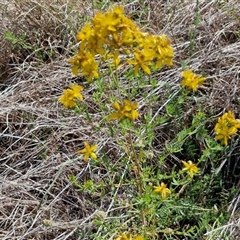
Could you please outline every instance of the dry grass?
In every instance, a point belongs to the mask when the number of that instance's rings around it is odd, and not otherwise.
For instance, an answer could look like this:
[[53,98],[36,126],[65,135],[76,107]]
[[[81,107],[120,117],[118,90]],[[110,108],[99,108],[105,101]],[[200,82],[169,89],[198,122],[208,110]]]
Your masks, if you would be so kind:
[[[26,34],[25,41],[35,49],[11,49],[11,44],[0,35],[1,48],[0,105],[0,239],[32,239],[41,240],[88,239],[88,232],[97,232],[93,220],[98,210],[115,213],[110,186],[106,186],[106,195],[100,199],[99,196],[76,192],[67,177],[71,174],[75,174],[81,183],[91,176],[95,176],[96,183],[106,178],[110,178],[104,166],[92,168],[78,159],[75,151],[83,146],[83,141],[98,142],[99,150],[105,152],[117,167],[122,153],[104,128],[96,132],[94,126],[96,122],[101,122],[101,116],[91,101],[91,95],[95,85],[88,86],[84,96],[93,121],[90,125],[83,114],[74,114],[64,110],[57,100],[62,91],[71,82],[81,83],[81,78],[73,78],[66,60],[73,53],[74,35],[77,30],[92,13],[91,1],[11,1],[11,5],[1,3],[2,19],[1,34],[9,29],[17,35]],[[181,59],[198,72],[204,71],[210,80],[202,89],[202,97],[196,98],[196,103],[201,103],[206,111],[213,110],[213,115],[217,116],[225,110],[231,109],[236,113],[236,117],[240,119],[240,4],[238,0],[222,1],[201,1],[198,10],[201,16],[199,25],[194,24],[197,10],[195,1],[150,1],[134,1],[126,3],[126,12],[144,25],[146,30],[156,33],[166,33],[172,40],[176,55],[174,67],[156,73],[155,78],[166,81],[177,91],[179,87],[179,71],[181,71]],[[238,140],[232,151],[231,163],[225,170],[225,181],[230,186],[239,188],[240,145]],[[221,231],[230,231],[234,239],[239,239],[239,206],[240,198],[238,193],[229,205],[230,219],[226,226],[222,226]],[[196,32],[193,56],[189,52],[192,41],[188,34],[192,31]],[[127,198],[127,193],[116,190],[115,194],[119,205],[122,200]],[[163,97],[153,108],[155,112],[168,100]],[[164,88],[160,87],[150,94],[165,96]],[[156,138],[166,140],[167,136],[158,129]],[[205,239],[217,239],[210,236],[215,232],[214,228],[206,234]],[[86,237],[82,239],[73,233],[76,231],[85,233]],[[156,142],[156,151],[161,151],[163,141]],[[46,219],[52,221],[52,227],[46,227],[43,223]],[[119,169],[116,178],[121,179],[121,172],[125,169]],[[189,106],[190,111],[194,112],[194,106]],[[145,102],[140,100],[142,110]],[[9,72],[7,79],[5,75],[5,71]],[[55,53],[50,55],[50,50]]]

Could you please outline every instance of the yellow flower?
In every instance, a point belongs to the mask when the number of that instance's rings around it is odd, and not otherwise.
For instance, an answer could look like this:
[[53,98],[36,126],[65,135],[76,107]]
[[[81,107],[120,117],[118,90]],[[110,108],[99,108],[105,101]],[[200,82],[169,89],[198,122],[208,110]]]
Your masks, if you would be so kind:
[[77,105],[77,99],[83,101],[83,97],[81,93],[81,92],[83,89],[83,87],[79,85],[75,84],[71,84],[70,87],[70,88],[64,90],[63,95],[62,94],[59,98],[59,102],[63,104],[65,106],[63,107],[69,108],[76,107]]
[[131,233],[124,233],[122,234],[115,239],[116,240],[133,240],[132,235]]
[[136,235],[138,236],[133,237],[131,233],[130,233],[124,232],[126,233],[123,233],[114,240],[144,240],[144,238],[140,235]]
[[181,77],[182,75],[183,79],[181,83],[182,86],[185,87],[186,87],[195,91],[196,91],[201,84],[207,79],[205,78],[200,75],[194,74],[192,70],[188,69],[189,70],[186,70],[182,72],[181,73]]
[[227,120],[228,122],[231,126],[235,126],[236,128],[240,128],[240,122],[237,118],[236,120],[235,117],[233,113],[231,112],[233,111],[229,111],[223,115],[222,118],[223,119]]
[[94,34],[94,30],[88,22],[77,35],[76,38],[79,41],[86,41],[90,39],[90,36],[91,38]]
[[119,31],[113,33],[111,39],[108,39],[107,43],[111,46],[112,49],[118,49],[122,48],[123,51],[127,49],[128,48],[124,49],[124,47],[127,47],[132,45],[134,41],[134,38],[133,31],[130,30],[128,26],[123,26],[125,25],[121,24]]
[[231,135],[232,135],[237,132],[237,128],[231,127],[231,130],[227,124],[228,122],[225,120],[220,118],[219,120],[218,118],[218,123],[215,125],[216,139],[221,141],[222,144],[226,146],[228,145],[228,140],[231,139]]
[[114,11],[107,12],[104,14],[103,14],[100,12],[98,12],[94,18],[92,20],[94,26],[96,30],[98,35],[101,35],[101,37],[105,37],[111,33],[117,31],[117,27],[118,25],[121,21],[121,15],[120,11],[117,13],[115,13],[115,9],[112,10]]
[[72,90],[70,89],[65,89],[63,93],[64,94],[59,97],[59,102],[63,104],[65,108],[71,108],[76,106],[77,104],[77,103],[74,99],[74,94]]
[[197,168],[197,166],[191,161],[185,162],[187,161],[182,161],[182,162],[184,165],[183,171],[185,171],[189,172],[190,177],[193,178],[194,174],[199,172],[199,168]]
[[135,51],[134,55],[134,59],[132,59],[128,60],[128,63],[135,66],[134,72],[135,76],[139,71],[139,68],[142,68],[143,71],[148,74],[151,74],[151,70],[150,70],[149,66],[153,65],[152,61],[154,56],[154,52],[147,48],[145,48],[145,49],[141,51],[137,49]]
[[136,109],[138,108],[138,104],[135,102],[131,102],[127,100],[124,100],[125,116],[134,121],[134,120],[138,118],[139,114]]
[[97,73],[98,67],[98,63],[93,60],[95,59],[90,59],[88,60],[83,62],[82,65],[82,74],[85,76],[87,76],[87,81],[90,82],[91,82],[93,78],[98,78],[99,76],[98,71]]
[[116,120],[114,119],[121,120],[126,117],[134,121],[135,120],[138,118],[139,114],[137,110],[138,104],[135,102],[131,102],[127,100],[125,100],[124,99],[123,104],[116,102],[113,103],[113,108],[117,111],[113,113],[109,116],[110,121],[111,120]]
[[73,65],[72,68],[72,72],[74,75],[78,75],[79,70],[81,70],[84,62],[88,61],[90,58],[93,62],[94,61],[94,57],[90,52],[85,50],[86,49],[80,49],[77,55],[76,55],[68,60],[69,63]]
[[71,84],[70,87],[73,92],[74,98],[81,99],[79,100],[83,101],[83,97],[81,93],[81,92],[84,88],[81,86],[77,84]]
[[226,146],[228,145],[228,140],[231,139],[231,136],[237,133],[238,129],[239,127],[240,129],[240,121],[236,119],[235,120],[234,114],[230,111],[229,111],[222,116],[223,117],[218,118],[218,121],[215,126],[216,139],[221,141],[222,144]]
[[172,66],[173,64],[172,60],[174,56],[173,49],[170,44],[171,43],[170,41],[165,34],[158,36],[154,36],[154,41],[153,45],[155,49],[156,53],[157,62],[156,63],[156,68],[159,68],[163,66],[163,64],[166,64],[168,66]]
[[137,235],[134,239],[135,240],[144,240],[144,239],[141,235]]
[[158,194],[162,194],[161,195],[164,200],[167,196],[167,194],[171,194],[171,192],[167,187],[167,185],[162,182],[161,181],[161,185],[159,186],[154,186],[154,192]]
[[97,157],[97,155],[93,152],[97,149],[97,145],[93,145],[91,146],[88,142],[84,142],[85,148],[77,151],[79,153],[84,154],[84,161],[87,162],[89,158],[96,159]]

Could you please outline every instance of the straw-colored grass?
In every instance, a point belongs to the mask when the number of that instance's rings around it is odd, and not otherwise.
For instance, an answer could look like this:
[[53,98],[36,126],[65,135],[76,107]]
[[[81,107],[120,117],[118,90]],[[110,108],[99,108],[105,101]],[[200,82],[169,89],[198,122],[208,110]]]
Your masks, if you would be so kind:
[[[76,150],[82,148],[84,141],[97,142],[99,147],[98,151],[104,151],[116,166],[121,158],[121,150],[104,128],[96,132],[94,127],[101,122],[101,115],[98,111],[99,106],[91,101],[92,92],[97,87],[93,84],[86,89],[84,98],[92,119],[91,125],[83,113],[75,114],[63,109],[57,99],[71,82],[82,83],[82,77],[73,77],[67,59],[74,54],[75,36],[76,32],[97,9],[111,4],[97,4],[93,1],[35,1],[15,0],[0,4],[1,16],[2,20],[0,38],[0,149],[0,239],[23,239],[50,240],[89,239],[91,233],[101,231],[95,227],[94,220],[97,214],[119,213],[124,212],[124,206],[114,209],[113,193],[119,204],[123,201],[127,202],[127,193],[117,189],[112,193],[111,186],[105,186],[105,196],[100,198],[98,194],[78,193],[68,179],[69,175],[74,174],[82,184],[91,174],[99,184],[104,179],[110,179],[114,176],[108,174],[104,166],[92,168],[77,158]],[[184,1],[138,0],[136,1],[124,1],[126,14],[142,25],[144,30],[157,34],[164,33],[170,37],[175,51],[174,67],[154,73],[154,77],[169,84],[176,93],[179,89],[180,83],[181,60],[197,72],[205,72],[209,80],[202,89],[202,97],[196,98],[195,104],[201,104],[206,112],[212,111],[212,116],[218,116],[229,109],[235,112],[236,118],[240,118],[240,6],[239,0],[221,1],[201,1],[197,9],[195,1]],[[240,234],[239,227],[239,193],[240,147],[238,138],[232,150],[229,162],[218,170],[223,172],[225,186],[229,188],[235,187],[239,189],[226,210],[232,216],[224,226],[211,226],[202,239],[219,239],[228,230],[234,239],[238,239]],[[173,133],[169,134],[161,127],[156,127],[155,145],[156,151],[160,152],[166,141],[170,141]],[[163,96],[151,106],[155,114],[167,102],[166,89],[160,85],[148,94]],[[12,45],[3,35],[8,30],[19,38],[23,36],[24,40]],[[125,168],[120,165],[116,174],[120,180]],[[192,103],[188,108],[188,113],[194,113],[196,106]],[[139,99],[142,112],[147,107],[144,101]],[[195,23],[197,10],[200,16],[199,24]],[[75,231],[85,233],[84,237],[76,236]],[[46,220],[51,220],[51,227],[46,226]],[[190,37],[190,32],[196,33],[194,39]],[[126,71],[123,66],[121,72]],[[186,116],[180,118],[181,122]]]

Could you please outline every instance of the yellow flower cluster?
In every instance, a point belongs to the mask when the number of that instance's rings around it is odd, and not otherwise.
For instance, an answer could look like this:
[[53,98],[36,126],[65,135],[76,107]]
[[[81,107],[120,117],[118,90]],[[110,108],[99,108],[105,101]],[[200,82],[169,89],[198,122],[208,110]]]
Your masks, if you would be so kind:
[[182,75],[183,79],[181,83],[182,86],[185,87],[186,87],[192,90],[196,91],[199,87],[206,79],[206,78],[201,76],[201,75],[194,74],[192,70],[190,69],[188,69],[182,72],[181,73],[181,77]]
[[131,235],[133,234],[130,233],[124,233],[122,234],[115,239],[116,240],[144,240],[144,238],[140,235],[135,236],[135,237]]
[[[162,199],[166,199],[168,195],[170,195],[172,193],[171,191],[164,182],[160,182],[162,183],[158,186],[153,186],[154,190],[152,190],[156,193],[161,195]],[[184,166],[182,170],[188,172],[191,178],[193,178],[194,174],[198,173],[199,172],[199,168],[193,162],[189,160],[188,162],[184,161],[182,161],[182,162]]]
[[230,111],[229,111],[222,116],[223,117],[218,118],[218,121],[216,125],[215,126],[216,139],[222,141],[220,142],[226,146],[228,145],[228,140],[231,139],[231,136],[237,133],[238,129],[239,127],[240,129],[240,120],[235,119],[234,114]]
[[[147,74],[151,74],[150,66],[155,66],[156,68],[160,68],[165,64],[171,67],[173,56],[173,49],[170,44],[170,40],[164,35],[156,36],[140,31],[139,27],[130,19],[124,15],[124,10],[122,6],[116,6],[104,14],[100,12],[97,13],[95,17],[91,19],[91,22],[86,24],[76,36],[77,40],[80,41],[78,53],[68,61],[72,64],[72,72],[75,76],[79,73],[86,76],[89,83],[94,78],[99,78],[98,69],[98,64],[95,58],[99,54],[102,60],[110,60],[116,66],[120,65],[121,61],[125,60],[130,64],[135,66],[135,74],[139,71],[140,67]],[[119,57],[123,55],[128,57],[122,58]]]
[[79,100],[83,101],[83,97],[81,93],[81,92],[83,89],[83,87],[79,85],[75,84],[71,84],[70,87],[70,88],[64,90],[63,95],[62,94],[59,98],[59,102],[63,104],[65,108],[72,108],[77,106],[77,101]]
[[136,120],[139,115],[138,111],[136,110],[138,106],[139,105],[135,102],[130,102],[130,101],[125,99],[124,101],[123,99],[123,104],[116,102],[113,103],[113,107],[116,111],[117,112],[113,112],[109,117],[110,120],[116,120],[114,119],[121,120],[124,118],[128,118],[134,121],[135,120]]

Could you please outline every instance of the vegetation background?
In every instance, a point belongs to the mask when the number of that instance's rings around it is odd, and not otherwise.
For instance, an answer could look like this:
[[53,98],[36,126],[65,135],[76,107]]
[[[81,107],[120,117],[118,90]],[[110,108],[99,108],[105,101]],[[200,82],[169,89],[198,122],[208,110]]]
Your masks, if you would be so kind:
[[[167,124],[152,126],[153,143],[149,152],[149,165],[154,166],[167,143],[171,142],[179,131],[177,122],[190,122],[200,106],[203,112],[207,113],[209,119],[207,129],[212,130],[218,116],[229,110],[235,113],[236,119],[240,117],[240,2],[236,0],[195,1],[185,0],[168,1],[156,0],[91,1],[65,0],[27,0],[0,1],[1,20],[0,31],[0,198],[0,239],[47,239],[51,240],[76,239],[114,239],[119,234],[115,220],[130,221],[132,208],[130,202],[133,191],[130,186],[116,191],[115,187],[122,176],[115,173],[124,172],[125,166],[121,161],[123,154],[115,139],[109,135],[107,126],[96,128],[101,121],[101,103],[93,102],[94,92],[98,87],[96,82],[85,88],[85,109],[91,117],[91,125],[84,111],[77,113],[67,111],[59,104],[58,99],[64,89],[74,82],[81,84],[86,80],[80,76],[75,78],[67,61],[74,53],[76,49],[75,35],[88,20],[99,10],[106,11],[114,4],[120,3],[124,6],[126,15],[137,23],[145,31],[155,34],[165,34],[171,39],[175,54],[174,65],[152,73],[151,78],[156,80],[156,87],[152,89],[144,85],[141,90],[158,97],[150,104],[143,99],[139,99],[141,112],[152,110],[153,114],[163,111],[166,117],[171,113],[170,104],[168,109],[164,110],[169,101],[174,99],[168,95],[178,93],[180,86],[180,75],[183,63],[200,73],[204,72],[208,80],[199,93],[184,104],[179,116],[171,119]],[[177,233],[170,235],[163,234],[156,235],[150,239],[240,239],[239,201],[240,139],[238,135],[228,151],[214,158],[219,176],[217,182],[222,187],[211,192],[213,205],[221,206],[228,215],[223,221],[214,221],[208,224],[201,236],[196,237],[186,236]],[[82,148],[85,140],[99,145],[98,154],[104,156],[101,163],[86,163],[80,160],[76,150]],[[167,171],[174,165],[179,165],[179,159],[184,157],[184,152],[170,154],[163,168]],[[69,176],[75,176],[82,187],[80,190],[69,180]],[[121,66],[122,76],[129,70],[127,66]],[[210,165],[211,158],[203,167],[206,173]],[[192,225],[184,219],[185,223],[179,222],[179,226]],[[102,90],[101,99],[107,98],[107,94]],[[194,193],[194,197],[200,195],[201,188]],[[138,229],[132,222],[132,229]],[[201,141],[197,150],[201,149]],[[119,230],[128,230],[123,227]],[[213,129],[210,134],[214,136]]]

